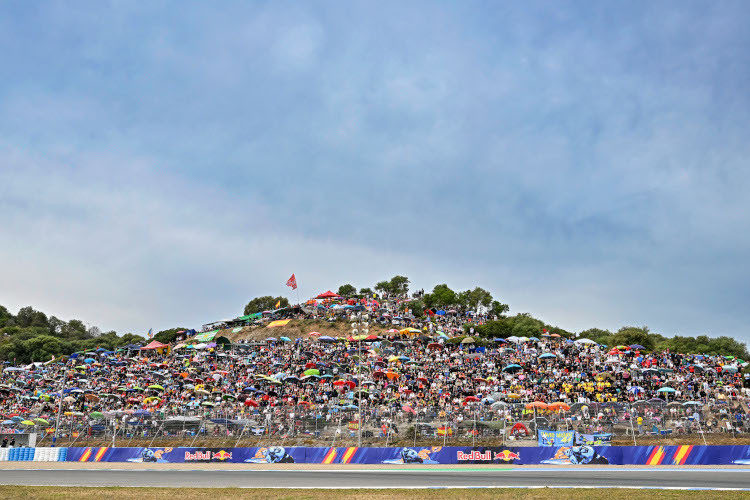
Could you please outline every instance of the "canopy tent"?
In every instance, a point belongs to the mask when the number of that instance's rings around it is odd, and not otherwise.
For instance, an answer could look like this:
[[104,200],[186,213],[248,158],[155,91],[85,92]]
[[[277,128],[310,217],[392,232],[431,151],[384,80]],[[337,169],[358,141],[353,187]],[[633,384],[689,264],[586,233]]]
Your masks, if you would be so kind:
[[170,345],[166,344],[154,340],[140,349],[142,350],[156,350],[162,353],[165,349],[168,354],[171,350]]
[[323,293],[322,293],[315,298],[317,299],[340,298],[341,298],[339,295],[329,290]]
[[236,318],[235,321],[248,321],[261,318],[262,317],[262,313],[261,312],[257,312],[257,313],[250,314],[242,316]]

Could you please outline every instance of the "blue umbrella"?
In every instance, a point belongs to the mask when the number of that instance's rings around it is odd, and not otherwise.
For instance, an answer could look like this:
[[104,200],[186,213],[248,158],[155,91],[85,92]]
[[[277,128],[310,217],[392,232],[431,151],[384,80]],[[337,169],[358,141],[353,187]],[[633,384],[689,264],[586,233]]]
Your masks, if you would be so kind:
[[87,358],[83,360],[85,361],[83,362],[88,363],[94,363],[96,360],[92,358]]
[[506,343],[508,342],[504,339],[500,338],[494,338],[493,341],[496,342]]
[[550,353],[543,353],[539,358],[541,359],[556,358],[558,357],[554,354]]
[[518,369],[519,369],[523,368],[519,365],[517,364],[510,364],[503,368],[502,371]]
[[280,340],[286,342],[290,342],[291,340],[290,338],[282,336],[281,338],[280,336]]
[[628,346],[632,349],[645,349],[645,347],[641,345],[636,344]]

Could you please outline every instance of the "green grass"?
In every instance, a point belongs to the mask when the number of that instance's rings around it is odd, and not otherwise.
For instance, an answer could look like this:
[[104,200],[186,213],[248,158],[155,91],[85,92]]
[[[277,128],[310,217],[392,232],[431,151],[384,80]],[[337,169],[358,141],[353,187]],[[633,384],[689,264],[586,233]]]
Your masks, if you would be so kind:
[[329,500],[333,497],[337,500],[380,500],[401,499],[450,500],[460,498],[470,498],[474,500],[529,500],[533,499],[550,500],[578,500],[599,499],[606,495],[607,500],[632,500],[636,499],[675,500],[687,497],[694,499],[724,499],[750,498],[750,492],[731,492],[613,489],[604,492],[600,489],[496,489],[382,490],[347,489],[337,490],[248,489],[222,488],[140,488],[56,487],[0,486],[0,499],[62,499],[101,500],[113,499],[120,500],[170,500],[176,498],[183,500],[257,499],[262,500],[288,499]]

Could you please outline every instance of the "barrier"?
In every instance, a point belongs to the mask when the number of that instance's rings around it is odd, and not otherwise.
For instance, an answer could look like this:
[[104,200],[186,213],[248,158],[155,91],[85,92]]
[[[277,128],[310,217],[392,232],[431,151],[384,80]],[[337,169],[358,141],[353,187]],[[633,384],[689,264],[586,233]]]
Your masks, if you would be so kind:
[[0,448],[0,462],[15,461],[35,461],[40,462],[63,461],[67,461],[67,448],[47,447],[31,448],[21,447],[15,448]]
[[59,451],[58,460],[89,462],[197,463],[202,462],[252,463],[371,464],[506,464],[529,465],[545,464],[572,465],[582,464],[645,465],[722,465],[733,464],[750,465],[750,446],[706,446],[678,445],[674,446],[634,446],[628,447],[596,446],[540,447],[473,447],[358,448],[354,447],[326,448],[285,447],[275,446],[256,448],[120,448],[96,447],[59,449],[65,451],[65,459]]

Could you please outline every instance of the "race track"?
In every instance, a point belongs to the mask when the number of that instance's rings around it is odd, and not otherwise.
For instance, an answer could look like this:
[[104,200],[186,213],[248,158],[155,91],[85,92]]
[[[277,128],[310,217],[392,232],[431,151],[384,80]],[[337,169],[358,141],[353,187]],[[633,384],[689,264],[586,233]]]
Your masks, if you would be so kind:
[[432,488],[455,487],[624,487],[698,489],[750,489],[750,469],[713,469],[553,468],[515,468],[451,469],[435,468],[331,470],[246,469],[242,470],[122,470],[113,465],[113,469],[30,469],[0,470],[0,484],[48,486],[135,486],[168,487],[330,488]]

